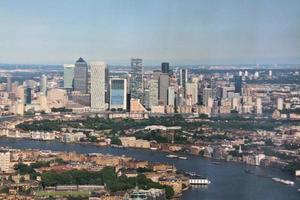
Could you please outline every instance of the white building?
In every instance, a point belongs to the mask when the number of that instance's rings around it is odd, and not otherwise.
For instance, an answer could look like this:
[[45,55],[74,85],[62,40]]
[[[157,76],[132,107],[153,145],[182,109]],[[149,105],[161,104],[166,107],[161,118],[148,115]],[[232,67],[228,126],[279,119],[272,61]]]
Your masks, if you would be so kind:
[[190,96],[191,100],[192,105],[193,105],[197,104],[198,100],[198,84],[196,83],[187,83],[186,86],[186,97],[189,98]]
[[278,98],[277,101],[277,109],[279,110],[283,110],[283,105],[284,103],[282,98]]
[[4,151],[2,152],[1,150],[0,155],[0,171],[3,172],[11,172],[12,170],[11,157],[11,153],[8,151]]
[[158,80],[153,79],[149,81],[149,107],[151,108],[153,106],[157,106],[158,104]]
[[97,62],[91,62],[91,107],[92,111],[104,111],[106,110],[105,97],[105,83],[106,69],[107,67],[105,63],[96,61]]
[[262,102],[261,98],[257,98],[256,101],[256,114],[260,115],[261,113],[262,115]]
[[175,104],[175,90],[174,86],[170,86],[169,88],[168,86],[168,105],[170,106],[174,106]]

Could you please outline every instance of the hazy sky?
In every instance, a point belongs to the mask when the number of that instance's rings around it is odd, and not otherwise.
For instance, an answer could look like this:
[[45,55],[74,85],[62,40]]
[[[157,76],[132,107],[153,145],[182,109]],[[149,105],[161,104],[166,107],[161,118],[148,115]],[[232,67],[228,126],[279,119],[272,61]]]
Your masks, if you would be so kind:
[[102,60],[111,64],[120,63],[129,63],[130,57],[139,57],[144,59],[146,63],[159,63],[163,61],[169,61],[173,64],[192,63],[222,64],[237,63],[300,63],[300,0],[0,0],[0,63],[32,63],[49,64],[72,63],[80,56],[88,60]]

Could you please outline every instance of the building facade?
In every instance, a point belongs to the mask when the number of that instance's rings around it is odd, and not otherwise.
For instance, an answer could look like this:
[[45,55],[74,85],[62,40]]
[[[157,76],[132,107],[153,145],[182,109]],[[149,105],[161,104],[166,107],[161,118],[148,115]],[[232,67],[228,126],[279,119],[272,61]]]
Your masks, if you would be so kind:
[[105,97],[105,83],[106,77],[105,79],[106,73],[106,69],[107,67],[105,63],[104,62],[100,62],[96,61],[98,62],[91,62],[91,109],[94,111],[104,111],[106,110]]

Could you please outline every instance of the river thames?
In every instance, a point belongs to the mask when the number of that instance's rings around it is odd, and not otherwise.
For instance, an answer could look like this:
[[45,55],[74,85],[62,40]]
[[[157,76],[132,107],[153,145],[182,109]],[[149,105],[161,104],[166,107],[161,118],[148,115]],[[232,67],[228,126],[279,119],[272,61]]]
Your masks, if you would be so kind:
[[[183,160],[168,158],[166,158],[166,153],[148,150],[134,149],[123,149],[107,147],[99,147],[91,145],[75,144],[67,144],[54,141],[47,142],[43,141],[38,141],[23,139],[16,139],[0,138],[0,146],[18,149],[36,149],[58,151],[75,151],[81,153],[101,153],[115,155],[124,155],[132,157],[139,160],[147,160],[153,162],[164,162],[174,164],[178,169],[197,173],[208,178],[212,183],[206,187],[189,189],[183,193],[182,199],[191,200],[196,200],[200,199],[209,200],[290,200],[300,200],[300,194],[297,189],[300,188],[300,180],[295,178],[296,177],[284,173],[276,169],[248,166],[242,164],[225,162],[217,165],[211,160],[189,155],[187,160]],[[258,176],[263,174],[265,176],[277,177],[295,181],[295,186],[289,186],[274,182],[269,178]],[[245,173],[246,168],[254,172],[253,174]]]

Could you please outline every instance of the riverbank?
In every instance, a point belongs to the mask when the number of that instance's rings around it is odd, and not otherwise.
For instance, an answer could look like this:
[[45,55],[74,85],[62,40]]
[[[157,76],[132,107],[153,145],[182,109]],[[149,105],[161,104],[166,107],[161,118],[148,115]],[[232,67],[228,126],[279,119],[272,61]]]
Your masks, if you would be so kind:
[[[188,155],[188,160],[182,160],[178,159],[166,158],[167,153],[148,150],[134,149],[122,149],[107,147],[100,148],[96,146],[81,144],[69,144],[50,141],[37,141],[22,139],[16,139],[0,138],[0,146],[6,146],[18,149],[29,149],[27,148],[58,151],[73,151],[81,153],[100,153],[116,155],[120,156],[124,155],[132,157],[138,160],[147,160],[151,162],[165,162],[176,166],[177,169],[187,171],[192,171],[196,173],[209,178],[212,182],[208,187],[202,188],[195,188],[184,192],[182,198],[187,200],[200,199],[218,200],[223,199],[227,200],[236,199],[247,200],[249,199],[266,200],[266,194],[269,194],[268,199],[277,200],[287,199],[288,200],[298,200],[299,198],[298,188],[300,187],[300,182],[294,177],[284,173],[276,169],[242,165],[237,163],[222,162],[222,165],[214,164],[213,160],[201,158],[201,157]],[[262,178],[252,174],[245,173],[245,169],[250,169],[256,174],[267,174],[272,177],[277,177],[295,181],[295,185],[292,187],[276,183],[268,178]]]

